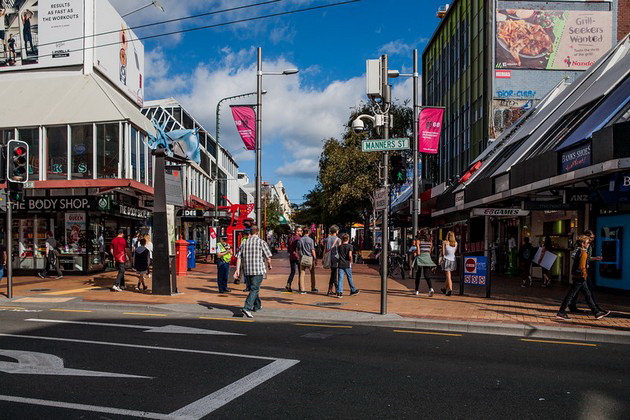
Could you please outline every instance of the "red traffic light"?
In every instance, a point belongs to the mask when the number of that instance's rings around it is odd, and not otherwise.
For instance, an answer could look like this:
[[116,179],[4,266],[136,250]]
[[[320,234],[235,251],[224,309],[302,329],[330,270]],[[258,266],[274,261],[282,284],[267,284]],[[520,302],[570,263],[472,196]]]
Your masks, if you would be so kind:
[[14,154],[19,155],[25,155],[27,152],[25,148],[20,146],[21,147],[16,147],[14,150]]

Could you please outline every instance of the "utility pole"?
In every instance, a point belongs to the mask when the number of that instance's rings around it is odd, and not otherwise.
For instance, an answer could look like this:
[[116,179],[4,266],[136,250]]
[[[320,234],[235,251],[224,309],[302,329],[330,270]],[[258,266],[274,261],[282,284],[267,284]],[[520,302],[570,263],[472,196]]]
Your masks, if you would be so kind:
[[[387,289],[389,242],[389,207],[390,203],[389,190],[389,172],[388,168],[389,152],[385,151],[383,154],[383,159],[384,181],[383,186],[387,193],[387,203],[383,211],[382,227],[381,278],[381,315],[387,314]],[[389,139],[389,108],[391,100],[390,92],[390,87],[388,83],[388,58],[386,54],[381,57],[381,71],[382,91],[381,112],[383,112],[383,137],[385,140]]]
[[13,297],[12,267],[12,250],[12,206],[9,182],[7,179],[6,198],[6,247],[7,259],[6,263],[7,269],[7,297],[12,300]]
[[165,164],[166,154],[165,149],[160,148],[153,151],[155,158],[154,201],[153,221],[154,233],[154,237],[153,274],[152,278],[153,282],[152,293],[155,295],[171,295],[172,291],[171,281],[169,244],[167,214],[165,175]]
[[418,231],[418,222],[420,210],[418,205],[419,197],[419,186],[422,173],[418,169],[419,154],[418,133],[419,106],[418,103],[418,81],[419,77],[418,68],[418,50],[414,48],[413,55],[413,113],[413,137],[412,141],[413,159],[413,194],[411,207],[412,211],[412,231],[414,238]]

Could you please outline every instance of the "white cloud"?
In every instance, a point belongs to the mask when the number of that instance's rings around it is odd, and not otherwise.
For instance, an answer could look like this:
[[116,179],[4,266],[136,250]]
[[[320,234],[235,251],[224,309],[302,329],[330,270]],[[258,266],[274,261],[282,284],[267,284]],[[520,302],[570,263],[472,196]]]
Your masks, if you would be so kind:
[[275,174],[283,176],[293,176],[303,178],[314,178],[317,174],[319,170],[318,162],[312,159],[302,159],[292,162],[288,163],[276,169]]
[[253,161],[255,158],[255,151],[243,149],[231,154],[233,155],[233,157],[237,163],[239,163],[245,161]]

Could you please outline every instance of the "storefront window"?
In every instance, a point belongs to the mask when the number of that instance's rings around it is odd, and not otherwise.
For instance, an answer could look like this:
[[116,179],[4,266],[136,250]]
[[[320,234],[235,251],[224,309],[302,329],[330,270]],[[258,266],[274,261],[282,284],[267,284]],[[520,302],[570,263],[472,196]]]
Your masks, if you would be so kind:
[[68,145],[68,133],[67,126],[59,126],[57,127],[47,127],[46,131],[47,139],[48,164],[47,169],[47,178],[52,180],[57,179],[67,179],[68,163],[67,149]]
[[93,125],[89,125],[71,126],[71,136],[72,142],[71,147],[72,159],[71,163],[72,173],[72,179],[92,178],[93,174],[92,170],[93,152]]
[[119,127],[117,123],[112,124],[101,124],[97,125],[97,178],[118,178],[119,143]]
[[132,179],[137,179],[136,173],[137,167],[138,132],[134,127],[131,127],[130,149],[130,162],[131,172],[128,177]]
[[26,129],[20,129],[18,135],[19,133],[19,139],[26,142],[29,146],[29,180],[39,180],[39,128],[28,128]]
[[139,149],[140,155],[139,159],[140,175],[139,181],[142,183],[146,183],[146,155],[147,151],[146,140],[146,136],[144,133],[140,133]]
[[147,174],[148,180],[147,184],[151,186],[153,186],[153,156],[150,150],[149,149],[148,156],[148,167]]

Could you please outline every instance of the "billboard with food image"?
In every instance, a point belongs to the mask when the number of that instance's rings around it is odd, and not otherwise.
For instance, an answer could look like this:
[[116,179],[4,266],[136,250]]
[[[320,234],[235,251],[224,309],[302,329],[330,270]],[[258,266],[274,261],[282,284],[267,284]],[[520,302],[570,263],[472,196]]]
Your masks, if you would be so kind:
[[496,9],[496,28],[495,67],[501,69],[543,69],[566,70],[584,70],[588,68],[613,46],[612,11],[572,10]]

